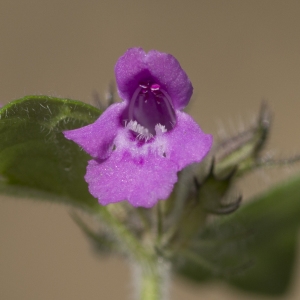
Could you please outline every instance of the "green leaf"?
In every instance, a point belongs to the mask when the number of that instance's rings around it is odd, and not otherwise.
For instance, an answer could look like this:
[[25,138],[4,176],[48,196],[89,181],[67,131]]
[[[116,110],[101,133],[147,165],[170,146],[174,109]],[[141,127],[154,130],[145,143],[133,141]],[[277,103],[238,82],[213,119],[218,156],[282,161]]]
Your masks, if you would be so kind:
[[269,295],[281,295],[285,293],[289,286],[293,272],[293,267],[295,262],[297,241],[297,231],[291,228],[290,230],[281,230],[275,233],[275,237],[271,236],[274,234],[271,230],[269,233],[270,236],[265,235],[265,239],[268,239],[268,242],[255,241],[257,244],[253,247],[249,247],[248,252],[253,260],[251,265],[249,266],[249,270],[245,269],[243,273],[228,278],[228,281],[234,285],[246,291],[254,292]]
[[87,161],[91,158],[74,143],[64,138],[62,131],[82,127],[95,121],[100,116],[101,111],[90,105],[77,101],[44,96],[28,96],[12,102],[0,109],[0,173],[2,177],[0,184],[0,193],[23,197],[29,197],[69,203],[73,205],[91,207],[98,202],[89,194],[84,177]]
[[181,265],[178,264],[178,271],[184,276],[197,282],[214,277],[220,277],[237,287],[247,291],[269,295],[279,295],[285,293],[289,285],[295,261],[297,234],[300,223],[300,177],[298,176],[276,187],[245,204],[235,213],[227,217],[221,218],[211,224],[200,234],[196,240],[185,253],[181,253]]

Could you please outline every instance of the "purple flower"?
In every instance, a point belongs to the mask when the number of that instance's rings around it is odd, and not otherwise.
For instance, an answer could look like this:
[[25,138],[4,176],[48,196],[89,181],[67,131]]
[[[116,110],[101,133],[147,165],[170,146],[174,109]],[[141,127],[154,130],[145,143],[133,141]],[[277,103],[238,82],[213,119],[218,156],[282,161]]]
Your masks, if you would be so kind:
[[96,122],[85,127],[63,132],[66,138],[74,141],[93,157],[89,162],[85,179],[89,186],[89,191],[103,205],[126,200],[134,206],[151,207],[159,200],[167,199],[177,181],[177,172],[192,163],[201,161],[210,150],[212,143],[212,136],[203,133],[199,127],[188,114],[181,111],[189,102],[193,89],[190,81],[178,62],[172,55],[152,50],[146,53],[140,48],[130,48],[117,62],[115,68],[116,80],[119,94],[123,102],[111,105],[99,118]]

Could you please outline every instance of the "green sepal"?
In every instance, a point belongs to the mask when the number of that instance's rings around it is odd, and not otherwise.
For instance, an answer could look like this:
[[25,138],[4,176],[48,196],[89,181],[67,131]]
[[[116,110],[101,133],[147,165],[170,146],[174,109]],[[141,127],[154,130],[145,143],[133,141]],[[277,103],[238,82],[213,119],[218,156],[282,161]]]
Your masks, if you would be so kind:
[[264,101],[261,106],[260,113],[255,125],[240,133],[234,136],[224,140],[217,144],[214,155],[215,159],[215,168],[214,172],[217,177],[222,177],[226,176],[234,170],[235,170],[238,176],[253,169],[257,164],[258,158],[266,143],[269,134],[271,122],[271,113],[266,103]]
[[62,131],[78,128],[92,123],[100,116],[101,111],[94,107],[79,101],[43,96],[27,96],[21,99],[13,101],[0,109],[0,172],[2,176],[0,187],[0,193],[27,198],[35,198],[68,203],[72,205],[90,207],[98,205],[96,200],[89,193],[84,178],[86,166],[90,157],[74,143],[64,138]]

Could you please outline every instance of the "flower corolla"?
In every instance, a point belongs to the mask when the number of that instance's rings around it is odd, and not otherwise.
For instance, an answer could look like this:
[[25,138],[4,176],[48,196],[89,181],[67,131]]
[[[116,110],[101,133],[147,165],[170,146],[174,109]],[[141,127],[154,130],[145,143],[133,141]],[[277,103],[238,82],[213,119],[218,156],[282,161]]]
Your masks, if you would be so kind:
[[115,67],[115,71],[118,93],[123,102],[110,105],[93,124],[77,129],[63,132],[66,138],[75,142],[94,158],[89,161],[85,177],[90,193],[103,205],[126,200],[132,205],[149,208],[156,204],[158,200],[163,200],[168,198],[177,180],[177,173],[189,164],[201,161],[210,150],[212,143],[212,136],[204,133],[189,115],[181,111],[188,103],[193,92],[193,88],[188,77],[181,67],[179,63],[172,55],[152,50],[146,53],[140,48],[130,48],[118,60]]

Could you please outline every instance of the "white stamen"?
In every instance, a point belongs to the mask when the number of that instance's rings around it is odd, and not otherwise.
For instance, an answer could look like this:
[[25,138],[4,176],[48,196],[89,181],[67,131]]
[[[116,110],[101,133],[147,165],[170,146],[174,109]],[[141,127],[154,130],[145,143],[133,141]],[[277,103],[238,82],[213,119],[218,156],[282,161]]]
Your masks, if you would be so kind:
[[137,139],[141,140],[144,139],[147,141],[151,139],[153,136],[149,131],[147,128],[145,128],[141,125],[136,122],[138,121],[132,121],[132,120],[127,123],[126,123],[125,127],[137,133]]
[[[128,129],[133,131],[138,134],[137,135],[136,138],[139,140],[143,140],[144,138],[146,142],[152,138],[154,137],[153,134],[150,133],[148,129],[144,127],[137,122],[132,120],[128,122],[128,120],[124,120],[125,126]],[[165,126],[159,123],[155,126],[155,131],[157,136],[161,135],[166,132],[167,132],[167,130]]]
[[167,132],[167,130],[164,125],[163,125],[159,123],[159,125],[158,123],[155,127],[156,135],[161,135],[166,132]]

